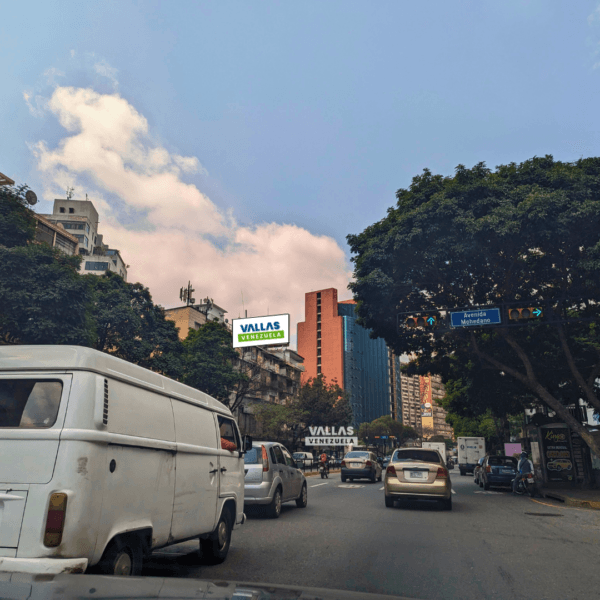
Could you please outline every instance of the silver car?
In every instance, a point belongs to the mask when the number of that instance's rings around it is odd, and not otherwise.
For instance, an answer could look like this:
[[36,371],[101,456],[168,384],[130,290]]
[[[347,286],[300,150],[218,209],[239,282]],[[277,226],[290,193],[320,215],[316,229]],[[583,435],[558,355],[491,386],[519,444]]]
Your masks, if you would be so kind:
[[244,454],[245,484],[244,503],[245,507],[261,507],[269,517],[276,518],[280,517],[282,503],[292,501],[296,502],[297,507],[302,508],[307,507],[307,483],[304,474],[298,469],[292,456],[284,446],[275,442],[253,442],[252,449]]

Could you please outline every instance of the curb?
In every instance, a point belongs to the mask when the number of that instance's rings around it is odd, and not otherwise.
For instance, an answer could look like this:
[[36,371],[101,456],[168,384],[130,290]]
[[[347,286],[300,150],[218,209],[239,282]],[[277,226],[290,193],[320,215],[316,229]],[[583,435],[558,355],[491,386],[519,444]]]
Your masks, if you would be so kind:
[[545,498],[555,499],[565,503],[567,506],[571,506],[590,509],[595,510],[600,510],[600,501],[583,500],[564,495],[554,492],[550,492],[544,491],[543,494]]

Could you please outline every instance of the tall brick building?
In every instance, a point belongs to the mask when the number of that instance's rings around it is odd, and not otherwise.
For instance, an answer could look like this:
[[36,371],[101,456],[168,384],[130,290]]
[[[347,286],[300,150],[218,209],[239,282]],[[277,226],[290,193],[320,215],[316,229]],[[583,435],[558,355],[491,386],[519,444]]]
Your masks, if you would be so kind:
[[298,323],[298,353],[304,357],[305,372],[302,377],[303,382],[322,373],[329,382],[336,381],[338,385],[349,393],[354,415],[354,425],[358,426],[363,422],[369,422],[381,416],[397,413],[391,409],[392,401],[392,382],[390,378],[390,359],[387,347],[382,339],[370,339],[368,330],[356,324],[353,300],[338,302],[337,290],[331,288],[305,294],[305,321]]

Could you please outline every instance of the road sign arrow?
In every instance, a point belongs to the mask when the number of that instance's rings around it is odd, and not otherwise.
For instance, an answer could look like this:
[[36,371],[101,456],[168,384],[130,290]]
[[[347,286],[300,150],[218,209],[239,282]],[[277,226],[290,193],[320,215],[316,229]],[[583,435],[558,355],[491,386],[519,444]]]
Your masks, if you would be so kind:
[[542,310],[538,308],[536,308],[532,310],[534,316],[540,316],[542,314]]
[[435,324],[436,320],[435,317],[428,317],[427,322],[431,325]]

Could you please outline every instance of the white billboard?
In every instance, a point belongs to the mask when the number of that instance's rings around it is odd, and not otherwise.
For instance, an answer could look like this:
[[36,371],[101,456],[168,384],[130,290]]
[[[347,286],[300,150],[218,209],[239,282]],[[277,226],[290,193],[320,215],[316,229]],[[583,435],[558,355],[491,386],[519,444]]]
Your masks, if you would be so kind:
[[232,320],[233,338],[233,348],[261,345],[280,345],[289,344],[290,332],[290,319],[289,314],[245,318]]

